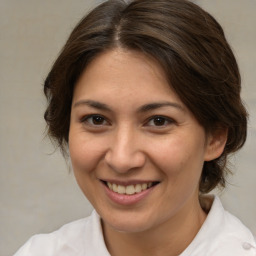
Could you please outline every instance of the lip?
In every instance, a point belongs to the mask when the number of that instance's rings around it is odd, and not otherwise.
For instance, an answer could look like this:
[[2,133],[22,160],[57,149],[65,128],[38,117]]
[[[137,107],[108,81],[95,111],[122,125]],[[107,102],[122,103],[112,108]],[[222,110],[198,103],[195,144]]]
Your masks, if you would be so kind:
[[113,184],[121,185],[126,186],[139,184],[150,183],[155,183],[159,181],[151,180],[135,180],[123,181],[111,179],[105,179],[107,180],[103,179],[105,180],[100,180],[105,183],[109,182]]
[[[115,192],[111,190],[101,181],[102,182],[100,182],[108,198],[113,202],[119,205],[127,206],[135,204],[141,201],[150,195],[157,185],[151,187],[147,189],[142,191],[142,192],[131,195],[121,194]],[[145,181],[128,181],[124,182],[116,181],[111,180],[113,181],[108,180],[109,182],[122,185],[132,185],[136,184],[149,183]]]

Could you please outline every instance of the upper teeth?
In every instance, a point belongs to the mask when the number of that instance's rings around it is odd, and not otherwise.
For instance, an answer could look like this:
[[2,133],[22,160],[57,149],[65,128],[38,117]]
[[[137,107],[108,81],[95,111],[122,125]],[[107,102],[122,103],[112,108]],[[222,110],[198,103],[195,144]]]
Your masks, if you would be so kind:
[[107,182],[109,189],[117,193],[122,194],[132,195],[136,193],[140,193],[141,191],[146,190],[146,189],[151,187],[152,186],[152,182],[148,183],[137,184],[125,186],[116,184],[114,183]]

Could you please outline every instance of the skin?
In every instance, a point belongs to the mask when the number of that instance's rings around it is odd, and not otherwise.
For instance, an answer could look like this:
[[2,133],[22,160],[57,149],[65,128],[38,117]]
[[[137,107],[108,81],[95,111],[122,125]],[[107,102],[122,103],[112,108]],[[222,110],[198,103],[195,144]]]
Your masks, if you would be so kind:
[[[69,143],[70,155],[75,176],[82,191],[92,204],[101,217],[105,241],[108,249],[112,256],[119,255],[177,255],[185,249],[196,235],[206,217],[206,213],[201,208],[198,197],[199,191],[198,187],[204,161],[208,161],[216,158],[222,153],[226,139],[225,133],[206,134],[203,127],[197,122],[194,116],[173,91],[167,82],[164,72],[154,60],[141,53],[119,49],[115,49],[102,54],[92,61],[83,73],[75,87],[71,112]],[[123,205],[112,201],[106,193],[103,181],[127,182],[155,181],[159,182],[144,199],[130,205]],[[166,103],[151,106],[155,103]]]

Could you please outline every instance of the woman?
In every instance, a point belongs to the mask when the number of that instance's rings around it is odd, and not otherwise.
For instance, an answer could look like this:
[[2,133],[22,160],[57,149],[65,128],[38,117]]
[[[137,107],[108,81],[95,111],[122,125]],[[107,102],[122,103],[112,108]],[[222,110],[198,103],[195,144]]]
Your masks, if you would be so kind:
[[81,21],[73,31],[47,78],[44,87],[48,105],[45,115],[50,135],[61,149],[65,157],[70,157],[75,176],[80,187],[95,209],[90,217],[65,225],[61,229],[50,234],[38,235],[31,238],[15,255],[101,255],[137,255],[199,256],[212,255],[225,256],[256,255],[256,245],[252,234],[239,220],[224,210],[218,198],[204,195],[217,186],[225,186],[227,156],[242,147],[246,139],[247,113],[240,99],[240,77],[237,63],[220,26],[213,17],[191,2],[183,0],[140,0],[127,3],[120,0],[109,0],[95,9]]

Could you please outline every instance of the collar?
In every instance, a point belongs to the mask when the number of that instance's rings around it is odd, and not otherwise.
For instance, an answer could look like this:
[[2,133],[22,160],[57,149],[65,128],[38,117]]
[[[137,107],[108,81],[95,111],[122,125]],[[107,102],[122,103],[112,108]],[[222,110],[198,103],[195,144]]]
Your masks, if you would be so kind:
[[256,256],[256,246],[254,238],[250,231],[237,218],[226,211],[224,209],[219,198],[217,196],[209,195],[207,196],[201,196],[200,201],[202,207],[208,214],[206,219],[204,223],[196,236],[189,246],[185,250],[180,256],[226,256],[230,255],[235,256]]

